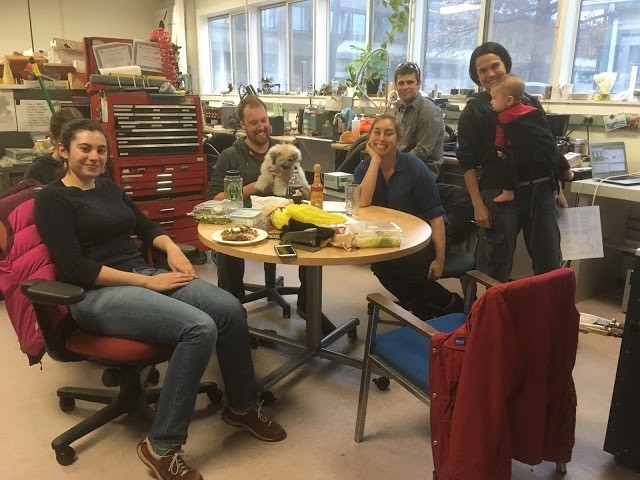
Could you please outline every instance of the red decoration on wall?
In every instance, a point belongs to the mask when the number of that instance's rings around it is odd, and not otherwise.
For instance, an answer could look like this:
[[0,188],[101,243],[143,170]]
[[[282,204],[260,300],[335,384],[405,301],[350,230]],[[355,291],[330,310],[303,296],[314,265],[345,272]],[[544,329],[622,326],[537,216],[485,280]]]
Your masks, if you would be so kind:
[[149,36],[150,40],[159,44],[161,53],[163,74],[170,81],[175,84],[177,75],[176,74],[176,61],[172,41],[167,31],[162,28],[154,28]]

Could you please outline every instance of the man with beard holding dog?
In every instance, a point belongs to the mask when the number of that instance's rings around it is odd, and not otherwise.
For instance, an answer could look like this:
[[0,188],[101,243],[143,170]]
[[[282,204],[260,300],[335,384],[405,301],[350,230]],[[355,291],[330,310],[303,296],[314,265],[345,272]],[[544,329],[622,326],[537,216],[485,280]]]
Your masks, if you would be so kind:
[[[227,198],[224,191],[224,178],[227,170],[237,170],[243,180],[243,195],[245,206],[250,206],[250,195],[266,196],[274,194],[270,191],[258,191],[256,183],[260,173],[260,169],[268,150],[278,143],[270,138],[270,125],[266,106],[258,96],[248,95],[239,103],[237,110],[240,126],[246,132],[246,137],[237,139],[232,146],[222,152],[214,167],[205,198],[219,200]],[[218,286],[231,293],[242,302],[245,296],[243,281],[245,264],[243,259],[217,253]],[[305,310],[306,304],[306,268],[302,266],[299,269],[300,287],[297,304],[298,315],[302,318],[306,318]],[[291,176],[291,170],[281,170],[273,167],[272,174],[287,183]],[[323,314],[322,323],[322,332],[326,335],[336,328]],[[303,197],[309,198],[309,190],[302,188]]]

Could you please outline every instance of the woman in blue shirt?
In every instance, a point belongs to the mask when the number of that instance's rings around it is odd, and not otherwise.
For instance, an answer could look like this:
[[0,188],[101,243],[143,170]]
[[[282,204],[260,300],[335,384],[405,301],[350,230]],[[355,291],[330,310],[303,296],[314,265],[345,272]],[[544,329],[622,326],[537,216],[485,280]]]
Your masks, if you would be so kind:
[[463,311],[463,302],[460,296],[449,291],[436,281],[442,276],[445,254],[445,231],[444,212],[434,179],[425,164],[417,156],[397,150],[400,135],[397,121],[393,115],[383,114],[374,120],[366,150],[372,158],[362,161],[354,173],[354,182],[361,184],[361,206],[375,205],[402,211],[420,218],[429,223],[432,230],[431,242],[427,247],[413,254],[401,258],[372,264],[371,268],[384,287],[397,297],[401,304],[412,311],[417,316],[425,320],[437,315]]

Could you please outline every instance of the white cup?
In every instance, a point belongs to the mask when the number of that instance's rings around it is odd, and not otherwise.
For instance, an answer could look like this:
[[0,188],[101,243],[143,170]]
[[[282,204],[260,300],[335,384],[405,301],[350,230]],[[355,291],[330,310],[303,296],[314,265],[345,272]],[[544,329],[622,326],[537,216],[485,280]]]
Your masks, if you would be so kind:
[[358,214],[359,208],[361,187],[357,184],[348,184],[344,186],[345,196],[345,210],[347,215],[354,217]]
[[569,99],[573,89],[573,84],[564,84],[559,87],[563,99]]

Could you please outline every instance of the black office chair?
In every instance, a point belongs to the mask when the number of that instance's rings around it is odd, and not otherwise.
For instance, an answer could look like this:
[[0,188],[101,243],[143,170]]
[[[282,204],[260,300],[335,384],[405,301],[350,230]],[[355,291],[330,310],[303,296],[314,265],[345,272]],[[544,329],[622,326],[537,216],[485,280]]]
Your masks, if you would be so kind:
[[474,216],[473,208],[468,191],[462,186],[438,183],[438,190],[448,220],[447,237],[447,248],[442,278],[459,278],[463,284],[464,273],[475,269],[476,263],[475,257],[479,241],[476,225],[473,220]]
[[246,295],[243,303],[247,303],[253,301],[264,298],[277,304],[282,308],[283,318],[290,318],[291,314],[291,307],[283,295],[294,295],[299,293],[299,287],[284,286],[284,276],[276,276],[276,264],[264,263],[265,279],[265,285],[244,283],[244,289],[252,293]]
[[368,135],[364,135],[354,142],[351,146],[347,152],[345,159],[342,164],[335,170],[339,172],[349,173],[353,173],[361,160],[361,154],[365,151],[367,140],[368,142],[369,137]]
[[203,143],[203,150],[207,158],[207,178],[210,179],[215,165],[221,153],[232,145],[237,139],[235,135],[224,133],[214,133],[207,136]]

